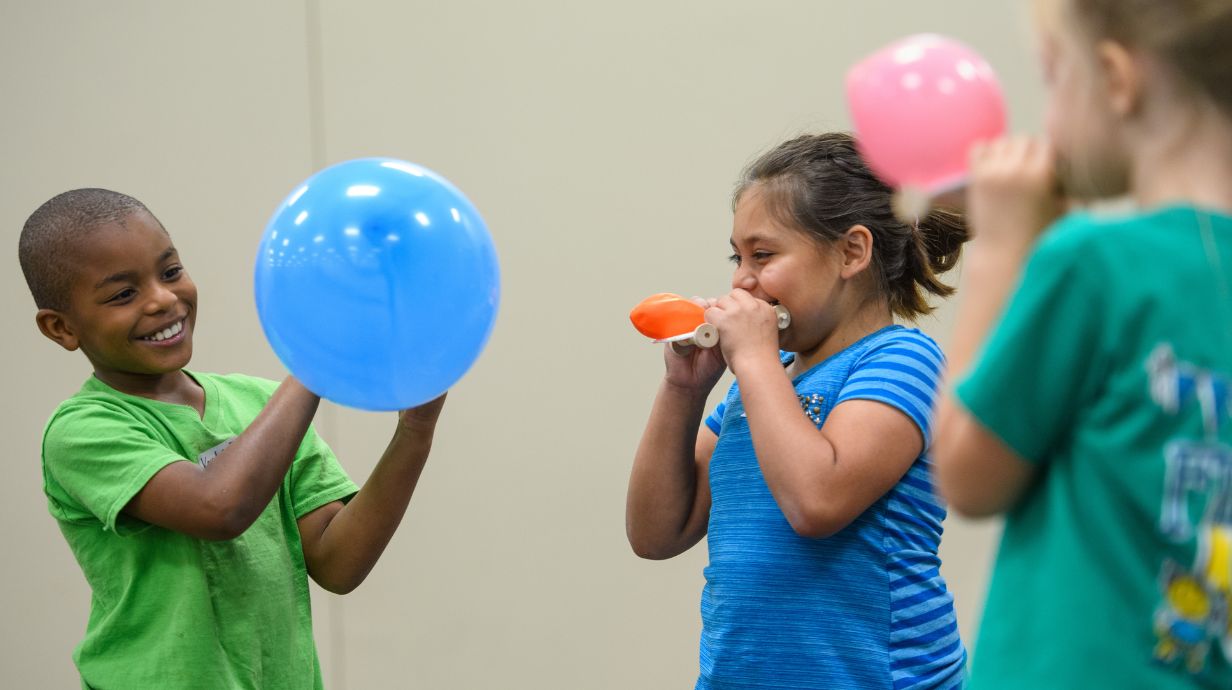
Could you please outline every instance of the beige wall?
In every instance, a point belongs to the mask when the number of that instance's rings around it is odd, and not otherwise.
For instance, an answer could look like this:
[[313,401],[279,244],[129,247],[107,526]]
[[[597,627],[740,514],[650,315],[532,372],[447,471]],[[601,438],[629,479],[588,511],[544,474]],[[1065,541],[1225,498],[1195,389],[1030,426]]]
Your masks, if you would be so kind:
[[[72,649],[84,628],[89,591],[45,507],[40,490],[39,435],[47,414],[89,374],[84,358],[61,351],[37,334],[15,254],[19,226],[39,202],[78,185],[111,187],[142,198],[169,227],[202,293],[195,368],[283,376],[262,336],[251,299],[251,272],[257,240],[275,206],[295,183],[325,164],[363,155],[395,156],[421,163],[453,179],[485,214],[501,256],[504,278],[502,311],[486,353],[450,396],[429,467],[403,527],[365,586],[347,597],[315,596],[317,634],[328,685],[334,688],[685,688],[695,675],[703,547],[661,564],[636,560],[623,539],[623,502],[628,466],[662,367],[658,353],[630,328],[625,314],[642,296],[661,291],[716,295],[727,288],[728,191],[740,167],[756,152],[799,130],[847,127],[841,80],[848,65],[878,46],[910,32],[937,31],[966,40],[990,59],[1006,84],[1015,129],[1035,128],[1041,101],[1020,5],[982,0],[646,1],[595,3],[563,0],[416,2],[381,0],[178,3],[9,0],[0,12],[0,223],[9,254],[0,307],[6,331],[2,428],[8,451],[0,505],[6,551],[0,601],[0,683],[7,687],[73,687]],[[969,642],[980,606],[995,528],[951,519],[942,555]],[[366,477],[395,420],[325,405],[317,423],[357,481]],[[921,325],[945,343],[950,307]]]

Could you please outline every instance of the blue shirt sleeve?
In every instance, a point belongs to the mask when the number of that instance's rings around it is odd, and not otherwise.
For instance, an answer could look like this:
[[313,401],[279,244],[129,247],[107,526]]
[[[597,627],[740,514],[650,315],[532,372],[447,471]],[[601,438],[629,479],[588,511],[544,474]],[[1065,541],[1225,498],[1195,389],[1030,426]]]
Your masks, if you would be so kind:
[[715,409],[705,420],[705,425],[717,435],[720,433],[722,421],[726,408],[726,401],[719,404]]
[[928,448],[931,442],[932,411],[945,358],[938,345],[928,336],[914,329],[896,330],[864,353],[856,363],[841,390],[835,404],[857,399],[871,400],[883,403],[903,412],[919,427],[924,440],[924,447]]

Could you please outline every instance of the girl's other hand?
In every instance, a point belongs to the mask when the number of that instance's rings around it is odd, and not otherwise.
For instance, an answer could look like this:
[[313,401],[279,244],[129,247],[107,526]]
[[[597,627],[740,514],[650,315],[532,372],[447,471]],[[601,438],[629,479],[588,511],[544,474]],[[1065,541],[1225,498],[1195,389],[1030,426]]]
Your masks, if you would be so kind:
[[741,358],[765,356],[777,363],[779,354],[779,333],[776,313],[769,303],[755,297],[745,289],[737,288],[715,302],[706,312],[706,320],[717,327],[719,332],[719,346],[725,359],[738,374]]
[[[718,347],[704,348],[693,346],[678,347],[668,343],[664,348],[664,354],[666,369],[665,379],[668,384],[679,388],[707,392],[715,385],[727,367]],[[703,308],[711,308],[718,300],[695,297],[691,300]]]
[[968,225],[974,238],[979,238],[982,243],[1009,243],[1020,246],[1030,245],[1040,233],[1061,215],[1065,207],[1056,170],[1056,155],[1052,145],[1042,138],[1019,136],[978,144],[972,148],[966,206]]

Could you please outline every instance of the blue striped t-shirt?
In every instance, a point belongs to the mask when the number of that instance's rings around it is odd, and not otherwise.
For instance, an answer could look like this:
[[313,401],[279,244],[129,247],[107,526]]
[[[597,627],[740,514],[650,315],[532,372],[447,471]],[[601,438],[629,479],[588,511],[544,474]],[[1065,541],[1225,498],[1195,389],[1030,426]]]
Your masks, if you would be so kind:
[[[912,689],[961,687],[967,655],[959,638],[952,598],[939,571],[938,550],[945,510],[932,491],[929,459],[923,452],[896,486],[839,533],[823,539],[803,538],[794,531],[770,493],[756,458],[738,387],[733,385],[726,399],[705,422],[719,436],[709,467],[712,506],[708,526],[709,562],[701,604],[703,622],[698,690],[761,688],[877,688]],[[854,399],[878,400],[907,414],[922,430],[926,450],[930,442],[931,411],[944,356],[935,342],[918,330],[892,325],[869,335],[798,376],[793,383],[804,413],[820,428],[835,405]]]

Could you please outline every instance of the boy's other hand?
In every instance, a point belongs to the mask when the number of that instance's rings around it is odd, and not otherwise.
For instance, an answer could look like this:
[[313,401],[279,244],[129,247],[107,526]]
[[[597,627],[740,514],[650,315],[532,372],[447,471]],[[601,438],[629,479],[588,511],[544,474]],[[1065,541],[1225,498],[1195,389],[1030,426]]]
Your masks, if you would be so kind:
[[430,429],[434,428],[444,404],[448,393],[446,392],[433,400],[413,408],[406,409],[399,413],[399,422],[405,428],[412,430]]

